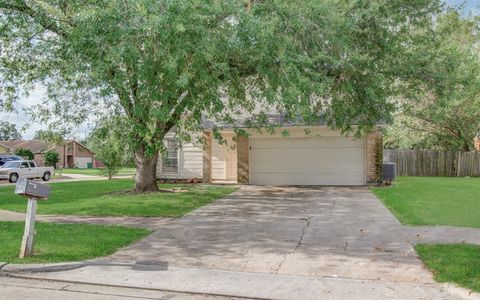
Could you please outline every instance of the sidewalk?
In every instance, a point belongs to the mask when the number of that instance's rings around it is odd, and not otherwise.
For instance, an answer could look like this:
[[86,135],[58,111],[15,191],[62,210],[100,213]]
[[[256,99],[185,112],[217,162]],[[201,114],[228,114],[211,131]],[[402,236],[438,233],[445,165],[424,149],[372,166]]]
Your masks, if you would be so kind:
[[[88,175],[78,174],[64,174],[61,178],[57,179],[53,179],[47,182],[45,182],[40,179],[35,179],[38,181],[44,183],[48,183],[69,182],[85,181],[100,180],[108,180],[108,178],[107,177],[99,176]],[[0,180],[0,188],[2,187],[11,186],[15,186],[15,184],[14,183],[10,183],[6,180]],[[129,175],[125,176],[114,176],[113,179],[132,179],[133,177],[132,175]]]
[[234,300],[234,298],[216,297],[200,295],[149,290],[143,290],[121,287],[112,287],[88,284],[75,284],[29,279],[0,277],[0,299],[19,300],[29,299],[40,300],[86,300],[121,300],[144,299],[192,300]]
[[299,299],[307,300],[312,299],[347,299],[351,300],[362,299],[380,300],[389,299],[441,299],[445,300],[462,299],[480,299],[477,294],[470,294],[467,290],[448,285],[412,283],[406,282],[390,282],[328,277],[315,277],[215,270],[172,267],[166,268],[166,262],[140,262],[130,264],[98,261],[92,265],[69,271],[38,273],[17,273],[12,275],[19,278],[38,279],[77,284],[89,284],[95,277],[95,284],[107,287],[120,287],[205,295],[254,299],[276,299],[280,300]]

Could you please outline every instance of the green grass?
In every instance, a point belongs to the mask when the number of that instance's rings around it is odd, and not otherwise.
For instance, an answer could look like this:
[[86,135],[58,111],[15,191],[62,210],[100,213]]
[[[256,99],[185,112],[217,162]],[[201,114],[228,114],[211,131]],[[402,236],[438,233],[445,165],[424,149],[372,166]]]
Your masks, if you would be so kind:
[[0,261],[12,263],[48,263],[74,261],[89,259],[106,256],[113,253],[118,249],[127,245],[149,234],[149,230],[137,228],[129,228],[113,226],[75,225],[40,223],[36,223],[36,239],[34,251],[34,256],[24,259],[18,258],[21,241],[23,234],[24,226],[24,222],[0,222]]
[[[160,185],[161,189],[172,187],[177,188],[181,187],[187,190],[186,192],[167,193],[163,192],[142,194],[110,194],[112,192],[132,189],[134,184],[132,180],[126,179],[116,179],[112,180],[68,182],[50,184],[52,188],[51,197],[46,201],[39,201],[37,214],[72,215],[108,216],[142,216],[151,217],[155,216],[168,217],[178,217],[216,200],[236,190],[238,188],[225,186],[191,185]],[[21,212],[26,212],[26,202],[24,198],[14,194],[14,186],[0,188],[0,209]]]
[[480,293],[480,246],[464,244],[452,244],[450,245],[417,245],[415,249],[429,269],[434,273],[435,280],[442,282],[452,282]]
[[[57,169],[56,172],[58,174],[80,174],[84,175],[101,176],[105,176],[101,173],[101,169],[81,169],[73,168],[71,169]],[[134,168],[123,168],[119,170],[119,172],[114,176],[122,176],[135,175],[136,173],[136,169]]]
[[435,177],[399,177],[391,187],[382,187],[372,188],[373,191],[403,224],[416,225],[446,225],[462,227],[475,227],[480,228],[480,178],[457,178]]

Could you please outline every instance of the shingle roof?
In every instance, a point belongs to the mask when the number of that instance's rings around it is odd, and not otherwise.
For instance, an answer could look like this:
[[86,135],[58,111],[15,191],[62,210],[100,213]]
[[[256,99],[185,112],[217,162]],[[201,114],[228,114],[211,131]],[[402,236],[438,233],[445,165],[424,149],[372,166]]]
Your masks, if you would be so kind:
[[1,141],[1,143],[13,150],[20,149],[18,148],[28,149],[32,151],[32,153],[44,153],[55,148],[55,144],[45,142],[40,140],[17,140],[13,141]]
[[[270,125],[286,127],[297,126],[302,126],[306,123],[302,121],[300,117],[295,120],[287,119],[285,115],[277,113],[270,113],[266,115],[266,124],[261,125]],[[233,128],[232,124],[230,124],[219,122],[209,119],[204,119],[202,122],[202,128],[207,129],[211,129],[215,127],[222,128]],[[255,123],[255,119],[250,119],[246,117],[240,116],[234,122],[237,128],[246,128],[251,127]],[[310,124],[310,126],[323,126],[327,125],[326,120],[319,120],[314,124]],[[253,120],[253,124],[248,123]]]
[[10,147],[7,145],[6,145],[4,141],[0,141],[0,146],[5,147],[3,148],[11,149],[11,147]]
[[[250,118],[245,115],[241,115],[237,117],[234,121],[235,127],[242,128],[248,128],[253,126],[257,123],[257,125],[262,125],[259,127],[270,126],[292,127],[299,126],[327,126],[327,122],[324,118],[319,118],[312,123],[306,123],[300,115],[296,119],[288,118],[283,114],[274,112],[270,112],[265,115],[266,118],[265,123],[260,123],[262,124],[256,122],[254,118]],[[226,123],[220,122],[210,119],[204,118],[201,125],[203,129],[209,129],[218,128],[229,129],[233,128],[232,123]],[[377,121],[375,125],[386,125],[385,121]]]

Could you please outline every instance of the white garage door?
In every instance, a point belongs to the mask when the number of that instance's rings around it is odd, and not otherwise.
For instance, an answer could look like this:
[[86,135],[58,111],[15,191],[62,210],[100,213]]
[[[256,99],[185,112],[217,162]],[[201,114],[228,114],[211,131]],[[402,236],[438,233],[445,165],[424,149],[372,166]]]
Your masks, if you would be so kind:
[[76,159],[75,164],[77,168],[87,168],[87,163],[93,163],[93,158],[91,157],[76,157]]
[[343,137],[299,138],[251,138],[250,143],[250,183],[261,185],[362,185],[366,184],[365,175],[365,140],[348,138]]

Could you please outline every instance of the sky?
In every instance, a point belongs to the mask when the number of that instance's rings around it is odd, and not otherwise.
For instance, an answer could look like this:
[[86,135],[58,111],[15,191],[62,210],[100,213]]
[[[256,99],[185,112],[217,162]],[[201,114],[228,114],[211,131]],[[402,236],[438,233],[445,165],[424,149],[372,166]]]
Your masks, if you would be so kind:
[[[46,129],[45,125],[32,122],[28,116],[23,111],[23,109],[41,103],[44,96],[44,90],[40,87],[32,91],[28,97],[24,97],[19,100],[17,107],[18,113],[11,113],[9,114],[0,112],[0,120],[4,121],[8,121],[16,124],[18,129],[26,127],[25,131],[23,133],[23,139],[32,139],[36,131],[40,129]],[[480,15],[480,0],[443,0],[449,6],[457,7],[458,6],[465,2],[464,11],[464,15]],[[74,137],[78,139],[84,139],[88,133],[90,129],[88,124],[83,124],[74,130],[69,138]]]
[[457,6],[465,2],[464,14],[468,15],[471,14],[476,15],[480,15],[480,0],[446,0],[444,1],[447,5],[452,6]]

